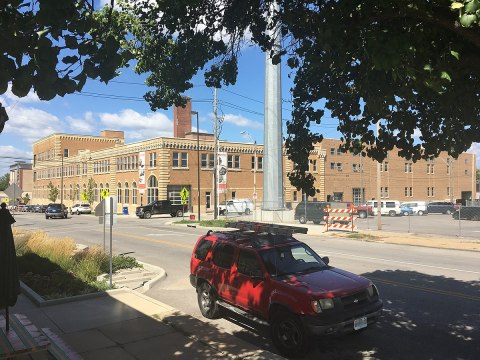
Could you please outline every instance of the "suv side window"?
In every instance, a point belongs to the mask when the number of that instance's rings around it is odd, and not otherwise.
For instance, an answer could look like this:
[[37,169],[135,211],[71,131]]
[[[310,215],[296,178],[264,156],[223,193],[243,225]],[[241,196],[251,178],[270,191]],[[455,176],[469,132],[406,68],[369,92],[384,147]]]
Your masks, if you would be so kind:
[[195,250],[195,258],[203,261],[206,257],[213,244],[213,242],[209,240],[202,239]]
[[395,208],[395,202],[386,202],[386,207],[389,208]]
[[237,262],[237,268],[239,272],[248,276],[261,276],[263,275],[260,264],[256,256],[253,252],[246,250],[241,250]]
[[235,249],[232,245],[226,244],[220,244],[215,248],[213,256],[213,263],[217,266],[224,268],[230,268],[233,262],[234,251]]

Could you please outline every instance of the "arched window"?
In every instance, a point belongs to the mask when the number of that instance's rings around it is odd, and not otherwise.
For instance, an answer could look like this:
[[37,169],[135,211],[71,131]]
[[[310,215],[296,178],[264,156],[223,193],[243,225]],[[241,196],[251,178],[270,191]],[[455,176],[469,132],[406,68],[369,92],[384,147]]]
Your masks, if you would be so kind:
[[148,180],[147,197],[147,202],[149,203],[153,201],[158,199],[158,182],[156,177],[152,175],[153,176],[150,176]]
[[124,202],[125,204],[129,204],[129,198],[130,194],[129,190],[129,186],[127,182],[125,182],[124,191]]
[[137,186],[136,182],[133,182],[132,185],[132,204],[137,204]]
[[73,200],[73,189],[72,184],[70,184],[69,189],[69,199],[72,200]]
[[122,194],[121,183],[118,183],[117,186],[117,203],[120,204],[122,203]]
[[80,187],[78,183],[76,186],[76,200],[79,201],[80,201]]
[[99,202],[99,194],[98,187],[96,183],[94,183],[94,202]]

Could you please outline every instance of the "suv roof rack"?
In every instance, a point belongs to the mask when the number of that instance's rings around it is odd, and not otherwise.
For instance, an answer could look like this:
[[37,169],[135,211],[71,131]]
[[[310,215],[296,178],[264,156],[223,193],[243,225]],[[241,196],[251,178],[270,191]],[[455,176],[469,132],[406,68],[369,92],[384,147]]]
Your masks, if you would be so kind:
[[292,226],[265,223],[244,221],[239,221],[235,222],[230,222],[225,224],[225,227],[235,228],[241,231],[252,231],[256,233],[266,233],[284,235],[291,235],[294,233],[300,233],[307,234],[308,228]]

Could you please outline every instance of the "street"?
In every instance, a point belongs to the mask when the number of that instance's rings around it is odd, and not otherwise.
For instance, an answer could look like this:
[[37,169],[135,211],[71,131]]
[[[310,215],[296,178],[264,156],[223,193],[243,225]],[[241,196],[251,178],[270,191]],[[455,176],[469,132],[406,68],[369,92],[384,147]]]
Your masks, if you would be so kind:
[[[303,235],[296,237],[305,242],[321,255],[330,257],[330,265],[369,277],[378,287],[384,304],[384,314],[379,323],[363,332],[337,338],[325,338],[317,340],[306,359],[352,359],[476,359],[480,351],[480,252],[445,250]],[[173,220],[169,216],[143,220],[128,216],[119,216],[113,231],[113,247],[115,253],[129,253],[141,261],[162,267],[167,271],[167,278],[148,291],[147,295],[205,321],[198,308],[196,294],[189,282],[189,262],[193,246],[199,236],[207,230],[168,225]],[[66,219],[46,220],[43,214],[22,213],[16,215],[17,227],[24,230],[41,229],[56,237],[71,237],[81,244],[103,246],[103,227],[93,215],[70,216]],[[246,322],[229,312],[229,319],[210,321],[218,327],[258,346],[276,352],[268,339],[268,330]],[[107,232],[106,240],[108,247],[109,236]]]

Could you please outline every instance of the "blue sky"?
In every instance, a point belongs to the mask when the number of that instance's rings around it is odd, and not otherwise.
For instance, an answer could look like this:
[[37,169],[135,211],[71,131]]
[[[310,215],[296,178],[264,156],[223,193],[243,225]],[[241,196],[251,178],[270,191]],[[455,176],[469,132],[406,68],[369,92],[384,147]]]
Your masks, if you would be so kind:
[[[107,85],[94,80],[88,81],[81,94],[71,94],[62,98],[57,96],[54,100],[48,102],[40,101],[32,91],[26,98],[16,98],[10,91],[0,96],[0,102],[5,106],[10,118],[0,136],[0,176],[8,172],[8,167],[17,160],[32,161],[32,142],[54,133],[70,133],[86,135],[99,135],[102,129],[124,130],[127,143],[160,136],[173,136],[173,108],[152,112],[142,96],[149,88],[143,84],[144,78],[137,75],[129,68],[122,70],[122,74]],[[263,128],[265,56],[258,48],[248,47],[243,49],[239,64],[239,76],[236,84],[227,88],[218,90],[218,116],[224,120],[220,136],[222,140],[248,142],[250,138],[239,133],[246,130],[257,143],[263,143]],[[200,130],[206,132],[213,132],[213,89],[204,86],[203,76],[200,74],[193,79],[194,88],[186,93],[192,100],[192,110],[199,112]],[[288,68],[284,67],[282,77],[283,120],[289,119],[291,115],[290,90],[292,82],[288,75]],[[323,118],[321,126],[314,125],[311,129],[323,133],[325,137],[337,138],[341,135],[336,131],[337,121],[329,118]],[[480,146],[476,143],[469,152],[477,152],[477,167],[480,167]]]

